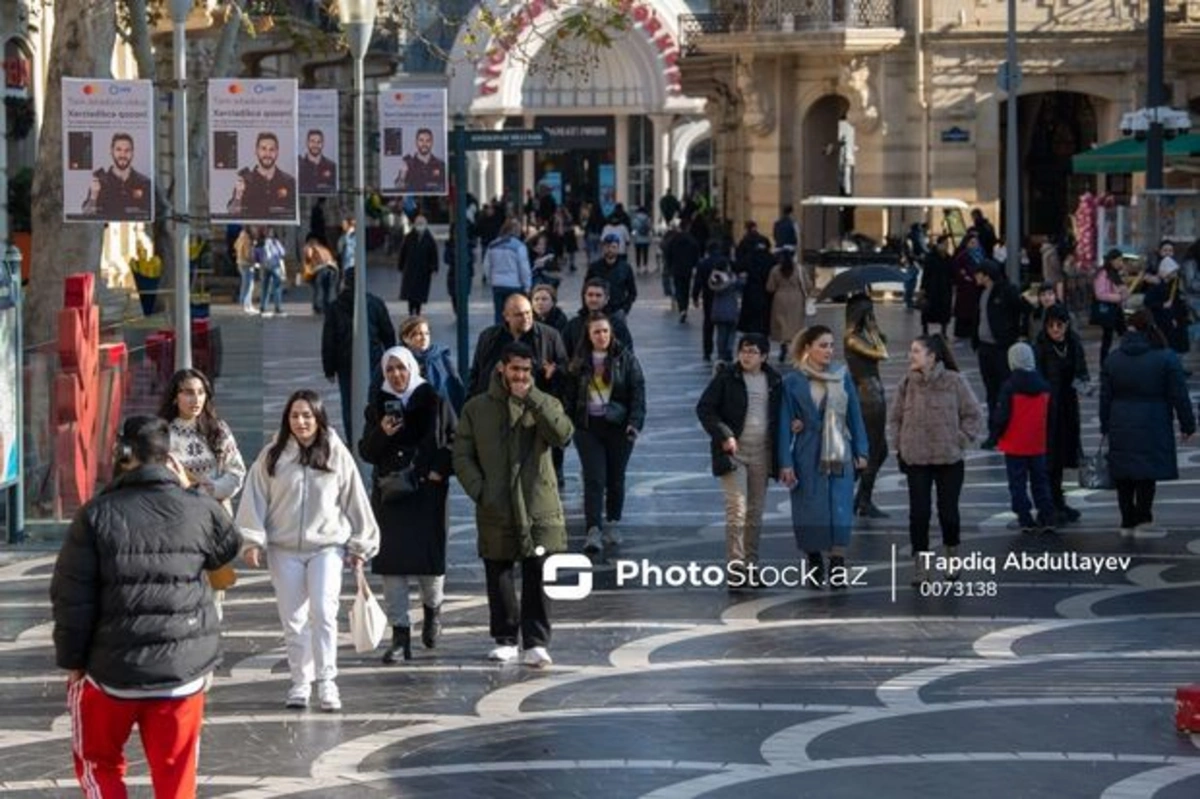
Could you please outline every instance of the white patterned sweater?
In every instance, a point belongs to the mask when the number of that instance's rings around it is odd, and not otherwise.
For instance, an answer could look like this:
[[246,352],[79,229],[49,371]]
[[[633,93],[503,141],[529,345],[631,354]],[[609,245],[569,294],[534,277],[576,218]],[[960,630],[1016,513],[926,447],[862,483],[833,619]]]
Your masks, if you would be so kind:
[[219,420],[218,452],[214,452],[198,428],[196,422],[176,418],[170,422],[171,453],[185,470],[194,483],[205,480],[212,484],[212,497],[227,504],[241,490],[247,470],[231,430],[224,421]]

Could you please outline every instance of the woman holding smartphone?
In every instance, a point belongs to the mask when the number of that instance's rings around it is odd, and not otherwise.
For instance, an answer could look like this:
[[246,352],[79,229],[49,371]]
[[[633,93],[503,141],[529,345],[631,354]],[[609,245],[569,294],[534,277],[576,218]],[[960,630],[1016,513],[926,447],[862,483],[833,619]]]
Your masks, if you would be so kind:
[[409,612],[409,591],[414,583],[421,596],[423,615],[421,638],[425,648],[435,648],[440,629],[440,610],[442,605],[448,529],[447,502],[456,419],[448,402],[421,376],[416,358],[408,348],[399,346],[388,349],[380,361],[385,380],[366,409],[364,434],[358,448],[363,459],[376,467],[371,502],[381,530],[381,549],[372,563],[372,572],[382,575],[393,642],[382,658],[385,664],[411,659],[411,628]]

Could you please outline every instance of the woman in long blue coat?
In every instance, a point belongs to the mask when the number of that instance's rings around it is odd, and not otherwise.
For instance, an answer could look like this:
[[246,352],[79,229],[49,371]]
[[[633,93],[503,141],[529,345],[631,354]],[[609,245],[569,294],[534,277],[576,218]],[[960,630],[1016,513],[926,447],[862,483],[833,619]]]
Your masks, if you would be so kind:
[[827,583],[822,552],[829,554],[828,584],[834,588],[846,588],[845,552],[851,536],[855,475],[867,466],[868,439],[859,401],[852,378],[843,365],[834,366],[834,335],[832,329],[817,324],[799,333],[792,343],[792,357],[796,370],[784,379],[777,438],[781,482],[791,490],[792,521],[799,548],[807,555],[806,583],[817,588]]

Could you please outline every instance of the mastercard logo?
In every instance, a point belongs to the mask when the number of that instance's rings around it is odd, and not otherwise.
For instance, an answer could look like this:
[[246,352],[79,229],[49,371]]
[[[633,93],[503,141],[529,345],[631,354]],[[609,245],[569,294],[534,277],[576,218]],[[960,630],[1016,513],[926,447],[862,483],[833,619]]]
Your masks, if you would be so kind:
[[82,88],[82,94],[89,96],[95,94],[96,90],[95,86],[91,84],[85,84]]
[[240,94],[243,91],[241,85],[235,83],[229,85],[228,90],[227,90],[229,94],[234,95]]

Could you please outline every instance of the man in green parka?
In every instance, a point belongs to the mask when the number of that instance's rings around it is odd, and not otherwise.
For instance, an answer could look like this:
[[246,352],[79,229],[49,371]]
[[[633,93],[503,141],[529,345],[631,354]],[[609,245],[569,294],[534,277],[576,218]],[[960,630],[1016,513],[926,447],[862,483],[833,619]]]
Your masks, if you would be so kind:
[[[575,429],[557,399],[536,388],[533,377],[534,352],[522,342],[506,344],[487,391],[472,398],[464,406],[454,442],[454,470],[467,495],[475,502],[479,553],[485,563],[491,634],[497,644],[488,659],[507,663],[518,656],[518,631],[523,645],[522,662],[539,669],[552,663],[547,649],[551,634],[548,602],[542,588],[542,566],[546,556],[566,550],[566,527],[551,457],[551,448],[566,446]],[[519,560],[522,574],[521,602],[517,601],[512,569]]]

